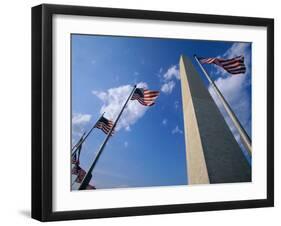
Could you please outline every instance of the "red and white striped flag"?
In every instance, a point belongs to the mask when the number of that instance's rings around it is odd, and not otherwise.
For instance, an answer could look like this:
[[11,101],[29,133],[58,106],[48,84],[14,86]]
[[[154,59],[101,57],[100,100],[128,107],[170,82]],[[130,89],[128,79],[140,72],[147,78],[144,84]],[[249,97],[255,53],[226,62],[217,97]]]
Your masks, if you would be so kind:
[[[112,121],[108,119],[103,116],[102,116],[97,123],[95,127],[102,130],[105,134],[108,134],[111,129],[113,126],[113,121]],[[111,135],[113,135],[114,131],[112,131]]]
[[77,164],[75,164],[75,165],[72,169],[72,174],[76,175],[77,176],[75,182],[80,183],[81,183],[86,174],[86,171],[83,169]]
[[151,106],[155,104],[155,101],[159,95],[159,91],[145,90],[147,89],[140,88],[136,88],[131,98],[131,100],[136,100],[141,104],[145,106]]
[[216,65],[221,67],[229,73],[232,74],[241,74],[246,72],[246,67],[244,63],[244,56],[238,56],[230,59],[214,58],[199,58],[199,61],[203,64],[216,64]]

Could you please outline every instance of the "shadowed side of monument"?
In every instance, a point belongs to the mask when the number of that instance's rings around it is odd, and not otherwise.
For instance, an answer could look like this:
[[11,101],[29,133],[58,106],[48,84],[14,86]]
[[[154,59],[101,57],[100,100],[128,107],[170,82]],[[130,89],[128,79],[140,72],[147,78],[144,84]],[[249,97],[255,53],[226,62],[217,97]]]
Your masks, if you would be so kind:
[[180,62],[180,68],[181,82],[183,105],[184,121],[188,176],[189,184],[223,183],[242,182],[251,182],[251,167],[248,163],[232,133],[226,123],[224,118],[218,108],[204,84],[200,76],[194,67],[190,59],[181,55]]

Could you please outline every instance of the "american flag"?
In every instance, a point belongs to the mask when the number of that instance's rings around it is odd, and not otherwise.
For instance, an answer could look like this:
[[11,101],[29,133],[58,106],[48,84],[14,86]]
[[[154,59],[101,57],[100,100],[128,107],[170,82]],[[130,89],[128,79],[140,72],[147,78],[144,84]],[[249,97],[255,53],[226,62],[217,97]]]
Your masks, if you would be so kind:
[[[106,134],[108,134],[111,129],[113,126],[113,121],[109,120],[103,116],[102,116],[97,123],[95,127],[100,129]],[[113,132],[112,133],[113,135]]]
[[83,169],[77,164],[75,164],[75,165],[72,169],[72,174],[77,175],[77,177],[75,181],[75,182],[80,183],[81,183],[86,174],[86,171]]
[[76,149],[74,156],[72,158],[72,163],[74,164],[78,163],[79,164],[81,149],[82,151],[82,142],[84,138],[85,133],[84,133],[77,143],[72,149],[73,149],[77,148]]
[[140,88],[136,88],[131,98],[131,100],[136,100],[141,104],[145,106],[151,106],[155,104],[155,101],[156,99],[159,95],[159,91],[145,90],[147,89]]
[[72,164],[79,164],[79,160],[78,162],[77,157],[75,154],[72,158]]
[[221,67],[229,73],[232,74],[239,74],[244,73],[246,72],[246,68],[244,62],[244,56],[238,56],[230,59],[214,58],[199,58],[200,62],[203,64],[215,64]]

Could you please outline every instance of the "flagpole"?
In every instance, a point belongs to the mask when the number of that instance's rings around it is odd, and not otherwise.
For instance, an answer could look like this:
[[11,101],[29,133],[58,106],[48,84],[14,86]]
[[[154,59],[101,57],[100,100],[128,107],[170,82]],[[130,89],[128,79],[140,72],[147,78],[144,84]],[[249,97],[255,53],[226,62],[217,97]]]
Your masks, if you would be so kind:
[[105,113],[105,111],[99,118],[89,131],[85,137],[72,148],[72,150],[74,150],[72,153],[72,157],[75,155],[78,150],[79,146],[81,146],[93,130],[96,126],[99,121],[103,116]]
[[86,133],[84,132],[80,139],[78,141],[73,147],[72,150],[74,150],[74,149],[76,150],[72,153],[72,157],[75,155],[81,145],[83,140]]
[[136,87],[136,85],[135,84],[129,96],[123,106],[112,127],[106,137],[95,157],[88,171],[83,179],[79,188],[79,190],[83,190],[86,189],[86,188],[89,183],[91,178],[91,174],[96,164],[97,163],[100,156],[106,145],[106,144],[111,136],[111,134],[120,118],[128,102],[131,98],[135,91]]
[[[75,147],[76,148],[79,146],[81,146],[77,144],[80,144],[82,140],[83,140],[86,133],[87,132],[84,132],[81,137],[78,141],[73,147],[72,149],[73,151]],[[81,138],[82,138],[82,139],[81,140]]]
[[[85,135],[86,133],[84,132],[80,139],[74,146],[74,147],[71,149],[75,151],[73,151],[71,157],[72,155],[72,159],[73,157],[77,152],[81,146],[93,130],[96,126],[98,122],[103,116],[106,113],[104,112],[98,119],[96,122],[88,132],[86,136]],[[77,177],[73,180],[72,185],[73,186],[78,176],[77,174]],[[80,154],[79,153],[78,160],[78,164],[79,162]]]
[[241,139],[244,145],[250,156],[252,155],[252,149],[251,140],[238,119],[231,108],[216,85],[210,77],[205,69],[198,59],[196,55],[193,56],[200,67],[206,77],[213,88],[215,92],[220,99],[227,113],[237,129]]

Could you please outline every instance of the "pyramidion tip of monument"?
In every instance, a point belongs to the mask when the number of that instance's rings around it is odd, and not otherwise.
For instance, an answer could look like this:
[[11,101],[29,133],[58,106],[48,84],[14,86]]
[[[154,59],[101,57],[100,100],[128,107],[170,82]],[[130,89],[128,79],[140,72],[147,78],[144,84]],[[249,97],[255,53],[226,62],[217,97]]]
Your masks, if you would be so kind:
[[185,60],[186,56],[187,55],[181,54],[180,57],[180,62]]

